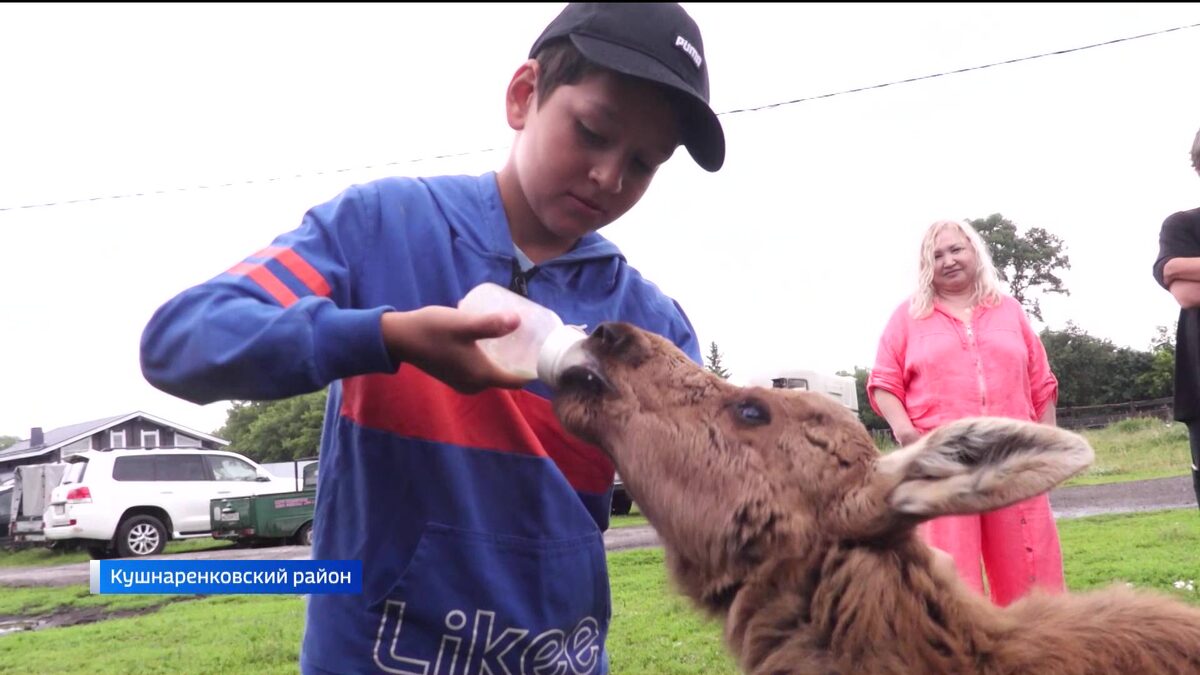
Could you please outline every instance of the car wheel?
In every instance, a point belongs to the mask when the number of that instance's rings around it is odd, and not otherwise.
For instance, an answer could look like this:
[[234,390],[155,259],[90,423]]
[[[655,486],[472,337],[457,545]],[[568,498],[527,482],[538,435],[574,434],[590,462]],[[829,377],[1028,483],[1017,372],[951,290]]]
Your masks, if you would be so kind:
[[121,557],[141,557],[161,553],[165,547],[167,536],[165,528],[160,520],[153,516],[143,514],[134,516],[125,520],[118,528],[117,541],[117,551]]
[[631,512],[632,501],[626,492],[615,492],[612,499],[612,505],[611,509],[613,514],[618,515],[627,515]]
[[312,523],[308,522],[301,526],[295,535],[294,540],[297,545],[312,546]]

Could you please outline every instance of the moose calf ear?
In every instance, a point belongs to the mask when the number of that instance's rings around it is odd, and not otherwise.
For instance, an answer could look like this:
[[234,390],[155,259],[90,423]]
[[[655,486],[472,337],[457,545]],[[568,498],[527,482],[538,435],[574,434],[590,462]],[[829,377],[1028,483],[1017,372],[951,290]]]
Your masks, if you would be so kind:
[[997,509],[1040,494],[1087,468],[1093,461],[1094,453],[1087,441],[1078,434],[1052,426],[1003,418],[978,417],[960,420],[940,427],[909,447],[895,451],[879,460],[878,470],[895,482],[886,502],[895,513],[925,519],[943,515],[977,513]]

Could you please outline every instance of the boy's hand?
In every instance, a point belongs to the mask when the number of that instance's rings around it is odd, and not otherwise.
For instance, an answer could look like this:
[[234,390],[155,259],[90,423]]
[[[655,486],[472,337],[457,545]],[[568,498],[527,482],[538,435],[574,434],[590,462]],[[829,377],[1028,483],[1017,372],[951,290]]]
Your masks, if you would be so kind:
[[394,363],[410,363],[461,392],[471,394],[490,387],[519,388],[526,384],[526,380],[505,371],[493,363],[475,342],[480,339],[503,336],[516,329],[521,319],[514,313],[475,314],[444,306],[429,306],[414,311],[383,313],[381,320],[384,342]]

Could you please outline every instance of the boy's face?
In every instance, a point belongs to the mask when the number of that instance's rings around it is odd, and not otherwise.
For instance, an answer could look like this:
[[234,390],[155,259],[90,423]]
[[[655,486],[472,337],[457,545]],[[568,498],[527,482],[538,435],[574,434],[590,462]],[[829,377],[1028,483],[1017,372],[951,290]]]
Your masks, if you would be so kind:
[[592,73],[573,85],[560,85],[539,105],[536,94],[536,64],[532,61],[520,70],[509,87],[509,124],[519,131],[511,160],[524,197],[537,224],[555,238],[571,242],[616,220],[640,200],[660,165],[669,159],[680,142],[675,113],[666,96],[652,84],[606,72]]

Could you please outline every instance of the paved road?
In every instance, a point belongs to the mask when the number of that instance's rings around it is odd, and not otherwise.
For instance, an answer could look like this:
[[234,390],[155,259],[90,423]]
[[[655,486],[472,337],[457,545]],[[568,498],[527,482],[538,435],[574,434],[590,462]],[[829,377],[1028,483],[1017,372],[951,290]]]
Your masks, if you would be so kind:
[[[1056,519],[1068,519],[1108,513],[1126,513],[1191,507],[1196,509],[1197,503],[1190,476],[1095,486],[1083,486],[1060,488],[1051,492],[1051,505]],[[0,586],[54,586],[89,583],[89,566],[87,562],[47,567],[0,568]],[[307,559],[311,553],[308,546],[283,546],[251,549],[222,549],[166,556],[172,559],[263,559],[278,560]],[[659,546],[660,542],[652,528],[642,526],[612,529],[605,533],[606,550],[613,551]]]
[[1051,506],[1057,520],[1112,513],[1125,513],[1182,508],[1197,508],[1197,501],[1191,476],[1167,478],[1092,486],[1077,486],[1056,489],[1050,493]]

